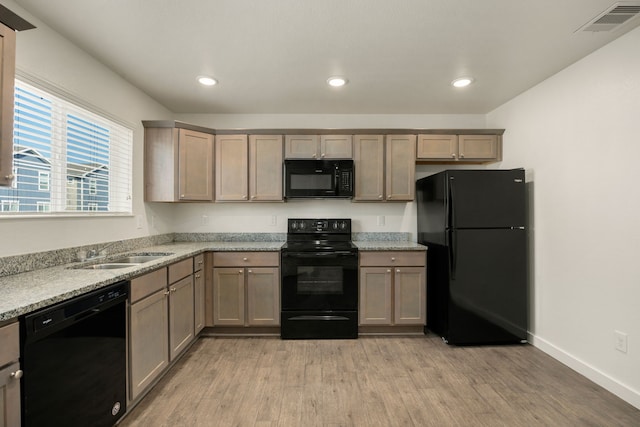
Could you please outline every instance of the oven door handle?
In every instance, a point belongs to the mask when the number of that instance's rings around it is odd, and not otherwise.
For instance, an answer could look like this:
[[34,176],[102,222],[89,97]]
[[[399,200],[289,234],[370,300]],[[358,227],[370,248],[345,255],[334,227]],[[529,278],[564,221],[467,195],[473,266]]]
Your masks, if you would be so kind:
[[318,321],[347,321],[351,319],[343,316],[329,315],[303,315],[301,316],[297,316],[286,319],[292,321],[311,321],[309,320]]
[[283,257],[296,258],[318,258],[320,257],[325,258],[329,258],[346,257],[351,256],[356,257],[357,253],[346,251],[336,251],[334,252],[283,252]]

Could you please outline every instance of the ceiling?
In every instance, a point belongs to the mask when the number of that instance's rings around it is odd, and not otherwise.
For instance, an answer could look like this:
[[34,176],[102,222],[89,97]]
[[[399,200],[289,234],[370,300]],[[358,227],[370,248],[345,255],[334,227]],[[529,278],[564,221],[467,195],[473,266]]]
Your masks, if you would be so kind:
[[[199,113],[416,114],[480,114],[488,112],[640,24],[638,16],[611,32],[576,31],[616,3],[612,0],[399,0],[53,0],[15,0],[16,3],[175,113]],[[476,81],[465,89],[452,88],[450,81],[461,76],[472,76]],[[343,88],[330,88],[325,81],[332,75],[346,76],[349,81]],[[220,80],[217,86],[203,87],[195,80],[198,75],[208,75]]]

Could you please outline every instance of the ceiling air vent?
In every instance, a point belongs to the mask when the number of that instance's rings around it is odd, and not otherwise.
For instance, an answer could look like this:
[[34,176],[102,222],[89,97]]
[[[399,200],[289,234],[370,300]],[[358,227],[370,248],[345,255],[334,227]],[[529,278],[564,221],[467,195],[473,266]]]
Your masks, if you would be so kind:
[[604,32],[613,31],[635,17],[640,16],[640,1],[624,1],[620,2],[617,2],[583,26],[577,31],[598,32]]

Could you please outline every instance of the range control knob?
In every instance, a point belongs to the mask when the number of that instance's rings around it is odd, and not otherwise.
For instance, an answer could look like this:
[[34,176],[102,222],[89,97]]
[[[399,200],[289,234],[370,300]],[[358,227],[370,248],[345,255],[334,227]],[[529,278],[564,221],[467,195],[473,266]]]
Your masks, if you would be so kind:
[[339,225],[337,221],[336,221],[332,223],[332,227],[335,231],[336,230],[339,228]]
[[305,222],[303,221],[301,221],[298,226],[300,230],[302,230],[306,228]]
[[292,230],[296,230],[298,227],[297,223],[295,221],[293,222],[292,222],[290,226]]

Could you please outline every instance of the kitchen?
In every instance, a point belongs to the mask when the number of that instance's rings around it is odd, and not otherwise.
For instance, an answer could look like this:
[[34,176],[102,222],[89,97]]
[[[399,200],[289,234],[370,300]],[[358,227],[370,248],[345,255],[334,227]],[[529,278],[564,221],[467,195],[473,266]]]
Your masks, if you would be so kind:
[[[532,344],[638,407],[640,383],[637,351],[634,345],[640,323],[634,301],[638,301],[638,273],[633,267],[640,233],[635,226],[639,208],[634,184],[639,178],[634,159],[638,157],[636,114],[638,107],[638,29],[629,32],[563,70],[549,72],[549,79],[484,113],[470,114],[402,114],[393,112],[364,114],[175,114],[140,91],[53,30],[28,11],[27,2],[2,2],[39,27],[18,35],[18,70],[62,87],[88,103],[125,119],[135,125],[133,217],[102,218],[2,219],[0,225],[3,241],[1,257],[176,232],[282,232],[292,209],[298,217],[350,217],[358,224],[357,232],[406,232],[415,235],[415,207],[412,203],[356,204],[346,201],[305,201],[246,206],[239,204],[145,204],[142,199],[142,149],[143,131],[141,120],[178,120],[216,128],[468,128],[505,128],[503,161],[490,166],[500,168],[525,167],[532,192],[532,277],[530,328]],[[626,332],[630,340],[627,354],[615,350],[613,330]],[[582,14],[581,24],[610,4],[603,2]],[[417,165],[417,178],[446,168]],[[624,199],[615,221],[611,209]]]

